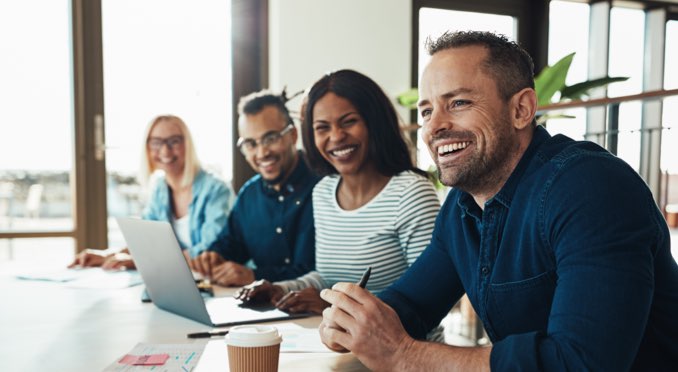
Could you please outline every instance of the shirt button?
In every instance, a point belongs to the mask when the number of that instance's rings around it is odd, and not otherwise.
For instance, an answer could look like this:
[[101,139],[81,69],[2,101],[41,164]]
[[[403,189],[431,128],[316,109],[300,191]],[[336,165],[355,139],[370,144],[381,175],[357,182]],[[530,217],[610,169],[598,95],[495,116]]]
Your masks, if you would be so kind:
[[489,272],[489,268],[485,266],[481,268],[481,272],[483,275],[487,275]]
[[300,201],[298,199],[295,203],[296,205],[300,205]]
[[276,227],[275,231],[277,232],[275,233],[281,234],[282,232],[282,228],[280,227]]
[[284,200],[284,196],[280,195],[278,198],[279,203],[280,202],[283,202]]
[[284,260],[285,264],[289,264],[290,263],[290,259],[289,258],[285,258]]

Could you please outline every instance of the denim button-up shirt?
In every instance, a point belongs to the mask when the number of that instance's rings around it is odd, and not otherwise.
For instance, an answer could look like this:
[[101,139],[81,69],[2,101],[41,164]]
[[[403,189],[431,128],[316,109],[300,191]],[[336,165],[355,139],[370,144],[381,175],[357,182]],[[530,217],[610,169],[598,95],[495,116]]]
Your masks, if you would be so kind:
[[403,277],[379,296],[395,309],[408,332],[421,339],[441,319],[466,291],[493,344],[490,362],[493,370],[592,370],[596,371],[663,370],[678,368],[678,267],[671,254],[668,229],[646,185],[631,167],[591,142],[575,142],[561,135],[552,137],[538,126],[531,144],[502,189],[481,210],[470,195],[458,190],[451,191],[438,216],[431,244]]
[[276,281],[297,278],[315,268],[315,235],[312,204],[312,190],[319,179],[306,165],[300,152],[298,164],[284,185],[277,191],[266,183],[258,174],[243,185],[236,200],[227,224],[220,237],[210,249],[219,253],[225,258],[243,264],[247,263],[254,268],[255,278]]

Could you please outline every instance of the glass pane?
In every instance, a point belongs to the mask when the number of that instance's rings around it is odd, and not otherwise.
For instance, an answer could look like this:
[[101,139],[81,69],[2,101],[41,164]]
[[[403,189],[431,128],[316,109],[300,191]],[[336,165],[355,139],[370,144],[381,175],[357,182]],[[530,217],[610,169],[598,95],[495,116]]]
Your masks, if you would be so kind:
[[[612,7],[610,15],[609,75],[631,77],[627,81],[610,84],[608,88],[608,96],[613,97],[642,93],[645,17],[644,10]],[[619,127],[618,156],[623,159],[635,169],[639,170],[640,158],[640,127],[642,120],[642,103],[638,101],[621,103],[619,113]]]
[[[418,75],[420,77],[430,57],[424,47],[425,42],[428,37],[435,39],[447,31],[473,30],[482,31],[488,31],[503,34],[511,40],[516,40],[517,36],[517,20],[511,16],[485,13],[459,11],[433,8],[421,8],[419,12],[419,40]],[[417,151],[418,166],[425,170],[435,166],[430,156],[426,145],[419,134],[418,138]],[[454,24],[454,29],[449,26]]]
[[[674,206],[669,208],[678,208],[678,96],[673,96],[664,99],[662,108],[663,112],[663,116],[662,125],[664,129],[662,133],[662,150],[660,167],[662,171],[666,173],[668,177],[666,181],[666,203]],[[669,21],[666,26],[665,55],[665,64],[664,85],[665,89],[678,89],[678,68],[674,68],[678,65],[678,21]],[[674,252],[674,257],[678,257],[678,235],[672,237]]]
[[2,53],[0,60],[0,106],[3,123],[3,132],[0,138],[0,231],[67,231],[74,228],[70,177],[73,166],[73,113],[70,23],[70,0],[35,0],[31,1],[0,1],[0,49]]
[[[552,65],[567,55],[576,52],[566,79],[566,84],[571,85],[587,80],[588,43],[590,8],[588,4],[565,1],[551,1],[550,6],[548,63]],[[571,116],[574,118],[557,118],[549,119],[546,126],[551,134],[562,134],[577,140],[583,140],[586,129],[586,110],[580,108],[551,113]],[[572,19],[577,19],[577,27],[572,27]]]
[[[191,130],[200,160],[204,166],[226,180],[231,180],[231,141],[230,14],[230,2],[226,0],[195,1],[183,0],[172,1],[160,0],[103,0],[102,6],[106,134],[107,149],[106,162],[108,177],[108,216],[132,216],[139,215],[145,202],[137,176],[144,145],[143,140],[145,126],[158,114],[172,114],[181,117]],[[123,245],[115,223],[109,222],[109,244],[114,247]]]
[[612,7],[610,16],[609,74],[611,76],[623,76],[630,77],[628,81],[613,83],[608,86],[608,96],[613,97],[642,93],[644,43],[645,27],[645,14],[643,10],[617,7]]
[[[678,65],[678,21],[673,20],[667,22],[666,26],[665,53],[665,60],[664,83],[665,89],[678,89],[678,68],[674,67]],[[673,117],[677,117],[675,114]]]

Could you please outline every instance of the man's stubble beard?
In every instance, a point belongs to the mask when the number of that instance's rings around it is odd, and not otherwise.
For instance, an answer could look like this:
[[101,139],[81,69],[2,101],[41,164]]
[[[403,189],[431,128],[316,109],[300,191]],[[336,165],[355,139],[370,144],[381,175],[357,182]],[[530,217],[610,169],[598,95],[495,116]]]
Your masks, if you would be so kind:
[[476,152],[465,162],[453,167],[441,168],[436,158],[436,164],[441,183],[445,185],[459,189],[472,194],[488,189],[492,189],[500,182],[505,179],[506,167],[510,161],[511,157],[511,152],[514,150],[516,141],[510,133],[511,124],[503,114],[504,121],[495,125],[495,129],[501,131],[496,138],[495,149],[488,149],[483,153]]

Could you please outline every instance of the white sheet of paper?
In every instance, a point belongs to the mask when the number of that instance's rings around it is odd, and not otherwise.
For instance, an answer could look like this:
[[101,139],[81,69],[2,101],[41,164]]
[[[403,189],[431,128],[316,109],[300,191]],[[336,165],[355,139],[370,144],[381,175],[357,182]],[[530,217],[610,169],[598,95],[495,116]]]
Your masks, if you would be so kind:
[[287,324],[281,324],[276,326],[281,334],[283,339],[280,350],[281,352],[290,353],[312,353],[333,352],[321,342],[320,335],[317,328],[305,328],[296,324],[289,323]]
[[89,274],[93,269],[71,269],[63,268],[61,269],[41,270],[29,272],[25,272],[17,275],[17,278],[27,280],[53,281],[56,282],[65,282],[75,280]]
[[107,289],[116,289],[129,287],[142,284],[143,280],[138,272],[134,270],[129,271],[111,271],[100,270],[91,272],[91,275],[85,276],[69,282],[64,283],[67,287],[78,288]]
[[50,281],[62,283],[69,287],[78,288],[111,289],[124,288],[144,283],[139,273],[135,270],[123,271],[106,271],[100,268],[74,269],[65,269],[28,272],[17,275],[18,279],[31,280]]

